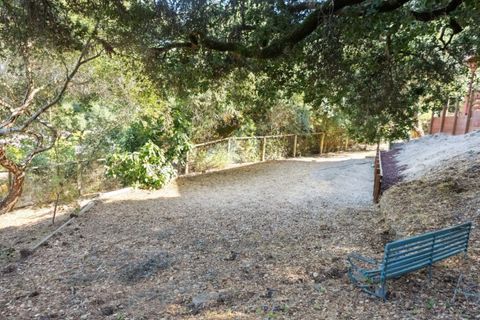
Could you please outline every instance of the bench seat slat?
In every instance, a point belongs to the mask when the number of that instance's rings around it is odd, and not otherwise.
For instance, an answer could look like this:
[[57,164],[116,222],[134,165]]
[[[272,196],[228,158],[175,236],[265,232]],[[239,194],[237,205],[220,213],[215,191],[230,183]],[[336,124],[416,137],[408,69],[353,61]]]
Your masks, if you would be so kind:
[[415,271],[421,269],[425,267],[425,264],[421,263],[413,265],[412,265],[407,268],[404,268],[391,273],[389,272],[387,273],[386,278],[387,279],[395,278],[401,275]]
[[[385,277],[388,279],[395,278],[401,275],[415,271],[423,268],[429,265],[430,265],[429,260],[430,259],[425,259],[415,264],[410,265],[407,267],[397,268],[394,270],[387,270]],[[458,248],[457,250],[445,253],[441,255],[438,255],[432,259],[432,263],[434,263],[445,259],[449,257],[465,251],[467,247],[462,247],[464,248]]]
[[[426,267],[430,265],[429,259],[423,259],[414,264],[411,264],[407,266],[404,266],[390,270],[387,269],[386,275],[385,275],[387,279],[394,278],[404,274],[412,272]],[[447,252],[433,257],[432,264],[439,261],[443,260],[449,257],[466,251],[466,246],[458,247],[456,250]]]
[[[390,272],[392,271],[387,271],[386,278],[389,279],[398,277],[407,273],[408,273],[422,269],[429,265],[430,263],[425,264],[425,260],[422,260],[422,262],[410,266],[406,268],[401,268],[397,270]],[[465,251],[466,250],[466,246],[462,249],[460,249],[456,251],[448,252],[444,254],[434,257],[432,263],[434,263],[445,259]]]
[[443,260],[451,256],[467,251],[467,245],[466,243],[463,247],[459,247],[454,250],[449,251],[441,254],[435,255],[434,255],[433,259],[433,263]]
[[411,255],[402,259],[397,259],[393,261],[388,260],[385,262],[385,266],[387,270],[390,270],[395,268],[399,266],[404,266],[410,264],[412,264],[420,260],[426,259],[430,259],[431,255],[431,250],[427,251],[424,251],[420,254],[415,255]]
[[434,249],[429,251],[424,250],[415,254],[411,254],[407,256],[402,257],[398,257],[392,260],[387,258],[384,263],[388,267],[402,261],[408,261],[416,259],[420,259],[426,256],[433,256],[438,253],[442,253],[449,250],[453,249],[459,246],[465,246],[467,243],[467,238],[461,239],[455,242],[450,243],[446,245],[435,245]]
[[431,243],[426,246],[425,246],[407,251],[400,253],[398,253],[391,255],[387,253],[386,258],[390,261],[392,262],[406,258],[412,257],[417,255],[421,255],[423,253],[429,253],[431,250],[433,244],[433,240]]

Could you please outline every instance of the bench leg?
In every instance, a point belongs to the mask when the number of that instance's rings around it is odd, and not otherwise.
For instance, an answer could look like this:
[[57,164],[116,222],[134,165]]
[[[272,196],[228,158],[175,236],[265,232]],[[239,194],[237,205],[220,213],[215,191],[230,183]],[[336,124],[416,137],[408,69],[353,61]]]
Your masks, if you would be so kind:
[[457,283],[455,288],[453,297],[451,301],[451,305],[452,304],[455,302],[457,294],[457,292],[459,289],[460,285],[463,275],[464,274],[460,274],[459,279],[458,277]]
[[385,302],[387,297],[387,291],[386,280],[384,280],[383,282],[382,280],[381,286],[375,290],[375,295],[380,298]]

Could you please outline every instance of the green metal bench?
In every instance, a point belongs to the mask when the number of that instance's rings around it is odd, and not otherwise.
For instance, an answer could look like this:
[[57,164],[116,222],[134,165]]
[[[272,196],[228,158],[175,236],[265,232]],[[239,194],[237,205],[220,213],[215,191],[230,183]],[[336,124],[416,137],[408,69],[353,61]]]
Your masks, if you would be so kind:
[[[431,277],[431,269],[433,264],[440,261],[461,253],[467,253],[469,237],[472,224],[471,221],[463,224],[448,228],[423,234],[416,236],[391,242],[386,245],[382,262],[361,256],[355,253],[349,255],[348,260],[350,264],[348,275],[352,282],[366,292],[386,300],[387,296],[386,282],[388,279],[397,278],[405,274],[413,272],[423,268],[429,267],[429,277]],[[360,263],[364,265],[369,265],[370,268],[359,266]]]

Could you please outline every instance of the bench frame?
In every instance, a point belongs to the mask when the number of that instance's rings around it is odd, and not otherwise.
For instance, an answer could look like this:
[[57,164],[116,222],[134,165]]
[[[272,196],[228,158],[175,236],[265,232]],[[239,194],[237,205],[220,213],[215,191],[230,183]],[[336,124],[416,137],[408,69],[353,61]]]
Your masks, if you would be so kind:
[[[472,223],[468,222],[459,225],[391,242],[386,244],[383,258],[381,262],[374,259],[368,258],[355,253],[350,254],[347,259],[350,265],[348,275],[351,281],[365,292],[380,298],[385,301],[387,297],[387,287],[386,283],[388,279],[397,278],[403,275],[428,267],[429,271],[429,277],[431,280],[432,265],[437,262],[444,260],[452,256],[462,253],[466,256]],[[364,265],[369,267],[361,267],[360,264]]]

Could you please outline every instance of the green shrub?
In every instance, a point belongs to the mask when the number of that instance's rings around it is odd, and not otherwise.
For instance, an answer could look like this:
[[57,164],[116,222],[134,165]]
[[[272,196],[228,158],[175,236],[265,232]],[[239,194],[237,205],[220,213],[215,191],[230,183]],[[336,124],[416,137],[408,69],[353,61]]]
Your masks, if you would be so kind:
[[292,143],[289,138],[275,138],[271,139],[267,139],[266,150],[266,160],[274,160],[283,159],[289,157],[291,154]]
[[162,187],[172,179],[176,173],[170,161],[166,158],[163,150],[151,141],[149,139],[138,151],[132,152],[123,152],[114,154],[107,160],[107,175],[111,177],[118,178],[126,185],[130,185],[141,188],[150,189],[157,189]]
[[261,149],[261,144],[259,139],[249,139],[247,140],[237,140],[234,145],[234,158],[235,162],[240,163],[244,163],[260,161],[261,157],[260,155]]
[[227,150],[225,150],[224,146],[217,146],[214,148],[210,148],[206,150],[199,150],[195,153],[194,158],[192,162],[193,171],[199,172],[208,170],[209,169],[219,169],[223,168],[230,163],[230,157]]

